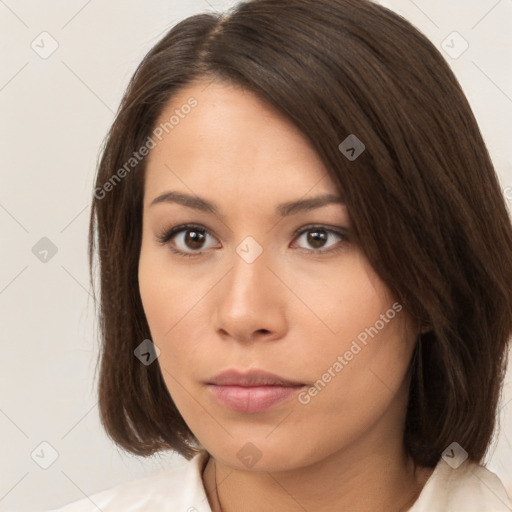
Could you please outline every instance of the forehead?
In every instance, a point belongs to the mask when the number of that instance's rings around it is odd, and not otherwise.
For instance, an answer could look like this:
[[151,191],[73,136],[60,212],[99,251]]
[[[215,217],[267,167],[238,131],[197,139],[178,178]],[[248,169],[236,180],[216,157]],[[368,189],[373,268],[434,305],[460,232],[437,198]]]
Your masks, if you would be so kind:
[[148,201],[165,188],[176,188],[193,193],[206,192],[214,194],[224,191],[242,197],[248,193],[268,198],[274,190],[281,200],[287,189],[293,188],[293,197],[305,194],[313,188],[316,194],[337,191],[323,163],[305,135],[281,113],[268,103],[252,92],[235,85],[215,82],[196,82],[178,92],[167,104],[159,117],[153,131],[160,128],[160,140],[155,139],[156,145],[151,151],[148,158],[145,181],[145,189]]

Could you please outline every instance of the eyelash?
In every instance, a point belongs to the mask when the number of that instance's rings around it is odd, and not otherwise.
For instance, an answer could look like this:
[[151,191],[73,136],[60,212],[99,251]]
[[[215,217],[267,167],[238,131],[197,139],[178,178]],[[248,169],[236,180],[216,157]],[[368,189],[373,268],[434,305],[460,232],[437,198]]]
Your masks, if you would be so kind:
[[[200,255],[204,252],[194,252],[190,253],[184,252],[173,247],[169,242],[175,235],[185,231],[197,231],[204,234],[209,234],[207,229],[202,226],[195,224],[183,224],[163,231],[157,234],[157,241],[162,245],[168,245],[170,250],[177,255],[185,257],[195,257]],[[316,250],[300,248],[299,249],[316,255],[330,253],[332,254],[344,249],[345,244],[349,241],[347,234],[340,230],[336,230],[323,225],[307,225],[295,231],[294,235],[294,240],[305,233],[316,230],[320,231],[324,231],[329,234],[333,234],[339,237],[343,243],[333,248]]]

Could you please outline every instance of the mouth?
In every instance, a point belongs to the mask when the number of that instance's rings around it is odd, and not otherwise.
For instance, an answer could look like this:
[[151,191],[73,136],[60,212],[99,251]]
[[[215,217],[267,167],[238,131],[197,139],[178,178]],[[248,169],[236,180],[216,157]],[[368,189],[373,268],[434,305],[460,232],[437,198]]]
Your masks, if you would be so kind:
[[300,386],[306,385],[304,383],[287,379],[266,371],[253,369],[247,372],[245,372],[233,369],[224,371],[209,380],[207,384],[223,386],[243,386],[247,387],[252,386],[283,386],[287,387]]
[[221,405],[237,412],[250,413],[257,413],[265,411],[295,395],[306,384],[278,376],[269,372],[258,370],[253,370],[244,373],[237,370],[229,370],[220,373],[207,382],[208,389]]

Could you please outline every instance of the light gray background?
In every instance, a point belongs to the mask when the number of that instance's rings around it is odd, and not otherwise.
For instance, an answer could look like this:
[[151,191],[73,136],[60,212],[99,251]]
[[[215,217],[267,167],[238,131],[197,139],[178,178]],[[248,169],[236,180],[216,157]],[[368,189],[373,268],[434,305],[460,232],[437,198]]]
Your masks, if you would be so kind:
[[[2,354],[0,361],[0,511],[46,510],[128,480],[157,472],[184,460],[173,453],[143,460],[124,454],[113,446],[100,427],[93,371],[98,347],[88,280],[86,249],[89,208],[99,148],[130,77],[144,55],[174,23],[196,12],[224,10],[235,2],[204,0],[173,1],[55,0],[38,3],[25,0],[0,0],[0,160],[2,179],[0,194],[0,224],[2,231],[0,295]],[[442,50],[467,94],[496,165],[503,189],[512,204],[512,151],[510,141],[512,131],[511,0],[392,0],[380,2],[408,18]],[[509,371],[501,412],[502,428],[489,459],[489,467],[500,475],[512,497],[512,378]],[[57,253],[42,263],[31,250],[45,236],[57,247]],[[40,54],[51,49],[52,37],[58,44],[57,50],[45,59]],[[452,32],[457,31],[470,46],[459,56],[464,41]],[[39,466],[51,463],[53,450],[59,456],[46,470]]]

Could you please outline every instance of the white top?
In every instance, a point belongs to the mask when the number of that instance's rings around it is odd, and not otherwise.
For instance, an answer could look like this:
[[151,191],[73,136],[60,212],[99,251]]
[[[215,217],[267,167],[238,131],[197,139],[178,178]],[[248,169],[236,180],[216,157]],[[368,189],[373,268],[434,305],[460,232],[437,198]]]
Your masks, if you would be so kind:
[[[204,449],[190,460],[177,467],[159,474],[124,483],[49,512],[98,512],[98,508],[103,512],[211,512],[202,481],[202,473],[209,455]],[[467,461],[454,470],[441,458],[418,498],[408,512],[512,512],[512,505],[503,485],[498,476],[483,466]]]

